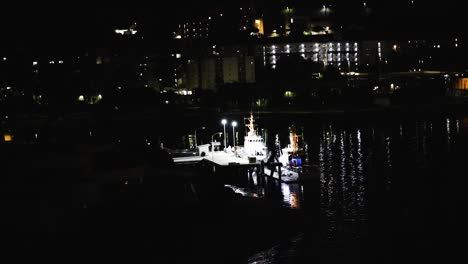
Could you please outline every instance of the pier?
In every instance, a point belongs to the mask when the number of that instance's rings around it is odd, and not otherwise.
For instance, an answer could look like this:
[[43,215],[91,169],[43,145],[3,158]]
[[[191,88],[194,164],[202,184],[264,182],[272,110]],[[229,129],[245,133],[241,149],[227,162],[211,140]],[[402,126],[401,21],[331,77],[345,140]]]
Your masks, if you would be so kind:
[[[218,168],[235,170],[239,175],[246,174],[251,177],[255,171],[259,175],[273,178],[281,182],[288,183],[301,181],[299,173],[285,170],[280,162],[266,164],[261,160],[249,161],[249,159],[236,156],[234,152],[215,151],[207,154],[206,156],[182,157],[173,158],[175,164],[194,164],[202,162],[207,162],[213,166],[215,172]],[[272,175],[270,168],[275,168],[275,171]]]

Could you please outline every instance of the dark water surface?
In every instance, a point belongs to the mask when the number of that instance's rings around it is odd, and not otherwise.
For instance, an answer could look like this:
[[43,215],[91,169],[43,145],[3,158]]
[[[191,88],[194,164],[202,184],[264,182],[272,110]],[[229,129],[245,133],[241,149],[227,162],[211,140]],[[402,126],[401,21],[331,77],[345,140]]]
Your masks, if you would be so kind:
[[[265,246],[265,250],[253,255],[247,263],[401,263],[411,261],[418,263],[436,258],[446,261],[461,252],[462,246],[457,241],[464,227],[462,217],[467,209],[466,198],[466,170],[468,162],[468,117],[458,116],[436,115],[432,116],[362,120],[358,118],[329,120],[310,118],[292,118],[288,116],[260,117],[259,125],[272,141],[275,134],[279,133],[283,145],[287,143],[288,127],[293,124],[302,132],[308,145],[308,161],[319,168],[319,182],[308,184],[283,184],[261,185],[256,177],[247,182],[241,181],[227,181],[223,183],[244,196],[260,198],[279,203],[285,207],[304,212],[304,223],[296,235],[272,248]],[[143,144],[154,143],[158,137],[169,147],[177,148],[187,147],[187,143],[182,144],[182,139],[199,127],[206,126],[198,135],[200,142],[209,142],[212,134],[223,129],[220,123],[221,115],[204,118],[148,120],[144,122],[96,123],[75,124],[59,131],[53,126],[37,129],[12,128],[17,140],[34,142],[55,136],[78,142],[112,142],[139,141]],[[239,139],[242,143],[243,126],[239,126]],[[228,117],[242,123],[242,116]],[[232,136],[232,129],[229,125],[226,130]],[[278,222],[278,228],[289,228]]]
[[[250,262],[271,263],[311,263],[316,260],[317,255],[309,256],[297,245],[310,246],[310,250],[320,251],[319,256],[321,263],[337,263],[342,262],[399,263],[411,260],[416,262],[438,258],[445,260],[459,254],[461,244],[455,242],[463,227],[461,217],[466,209],[466,168],[468,133],[468,117],[456,117],[438,116],[423,119],[381,120],[372,122],[362,121],[340,121],[311,126],[311,121],[296,121],[297,125],[304,127],[306,140],[309,146],[309,156],[312,163],[318,165],[320,172],[320,248],[315,248],[303,241],[304,237],[294,238],[281,250],[274,248],[253,257]],[[311,203],[310,199],[295,199],[302,196],[300,187],[293,185],[283,191],[286,204],[294,208],[300,208],[302,204]]]

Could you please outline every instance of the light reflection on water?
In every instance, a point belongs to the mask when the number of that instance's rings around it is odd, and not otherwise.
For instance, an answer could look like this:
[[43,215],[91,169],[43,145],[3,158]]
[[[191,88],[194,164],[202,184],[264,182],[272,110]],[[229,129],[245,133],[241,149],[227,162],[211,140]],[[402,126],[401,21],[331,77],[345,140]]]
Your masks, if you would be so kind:
[[[327,228],[323,230],[323,239],[325,243],[340,240],[344,233],[353,233],[355,238],[359,238],[369,219],[369,181],[373,179],[383,180],[385,191],[391,193],[394,176],[399,176],[395,171],[401,171],[406,163],[418,169],[428,169],[434,158],[450,153],[460,133],[464,128],[468,131],[468,119],[457,120],[452,117],[440,120],[432,121],[421,121],[398,124],[390,124],[383,126],[371,126],[355,128],[323,127],[319,138],[318,165],[320,170],[321,194],[321,211],[326,220]],[[356,225],[347,226],[346,221],[353,221]]]
[[[312,158],[318,166],[320,177],[320,211],[326,225],[321,226],[321,243],[327,247],[337,246],[342,248],[349,247],[350,240],[355,241],[357,245],[369,238],[370,222],[385,221],[380,224],[391,224],[393,220],[376,220],[377,215],[399,213],[398,204],[394,204],[395,208],[386,208],[381,202],[393,204],[396,196],[407,195],[404,199],[414,199],[410,194],[400,194],[398,190],[405,190],[405,181],[410,180],[415,186],[429,184],[415,181],[407,177],[413,177],[415,172],[421,175],[435,166],[446,156],[458,154],[451,152],[459,139],[468,139],[468,118],[443,118],[431,120],[399,122],[375,125],[366,124],[362,125],[324,125],[319,130],[316,138],[309,138],[308,144],[312,154]],[[293,208],[299,208],[310,201],[303,197],[300,188],[282,186],[283,202]],[[263,261],[278,259],[287,259],[289,256],[279,256],[282,252],[278,252],[273,256],[266,256]],[[300,203],[296,207],[296,197]],[[418,219],[419,215],[414,215],[414,219]]]
[[[369,193],[376,181],[384,186],[379,191],[379,195],[390,196],[400,172],[408,165],[420,169],[427,169],[433,163],[437,163],[437,159],[447,154],[452,150],[460,136],[468,137],[468,118],[441,118],[441,119],[398,122],[390,122],[382,124],[328,124],[317,127],[308,128],[305,121],[303,125],[306,129],[306,136],[311,162],[317,165],[320,177],[320,213],[326,220],[322,232],[322,240],[326,243],[335,243],[341,240],[345,233],[352,233],[357,240],[366,234],[367,224],[370,218],[369,213],[369,204],[373,202],[373,198]],[[255,174],[249,186],[241,187],[228,186],[245,196],[275,198],[286,206],[295,209],[304,209],[309,202],[305,197],[316,197],[304,195],[303,185],[272,182],[267,179],[263,184]],[[27,135],[15,135],[18,143],[22,137],[26,140],[42,138],[42,131],[35,131]],[[89,137],[89,129],[83,129],[82,135]],[[99,135],[98,131],[93,131],[93,137]]]
[[304,190],[302,185],[294,183],[280,183],[275,180],[265,178],[266,185],[259,184],[258,176],[253,174],[252,179],[253,185],[245,187],[240,187],[235,185],[229,184],[224,185],[234,191],[234,192],[246,197],[260,198],[277,199],[281,200],[282,204],[287,207],[293,209],[301,209],[303,205],[304,201]]

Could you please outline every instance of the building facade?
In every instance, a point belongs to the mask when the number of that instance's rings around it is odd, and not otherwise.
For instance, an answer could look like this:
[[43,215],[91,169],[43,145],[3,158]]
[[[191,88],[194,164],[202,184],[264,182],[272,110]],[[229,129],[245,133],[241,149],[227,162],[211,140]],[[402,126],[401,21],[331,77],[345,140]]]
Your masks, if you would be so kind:
[[326,66],[331,65],[338,67],[345,66],[350,69],[354,70],[358,70],[361,65],[369,66],[374,65],[381,61],[385,60],[389,55],[393,47],[393,42],[385,41],[362,41],[358,42],[352,41],[317,41],[311,42],[292,43],[288,42],[263,44],[258,44],[256,48],[256,57],[262,61],[263,66],[273,69],[275,69],[282,57],[292,54],[299,55],[306,60],[310,60],[314,62],[320,63]]

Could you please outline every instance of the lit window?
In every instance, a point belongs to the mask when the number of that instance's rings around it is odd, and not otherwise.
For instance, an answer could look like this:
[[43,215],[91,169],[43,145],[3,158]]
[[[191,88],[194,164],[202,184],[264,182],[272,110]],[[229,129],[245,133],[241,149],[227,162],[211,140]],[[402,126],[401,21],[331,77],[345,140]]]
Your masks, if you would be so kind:
[[4,134],[4,141],[7,142],[11,142],[13,139],[12,135],[8,134]]

